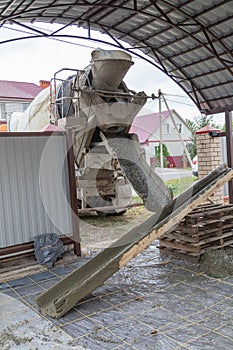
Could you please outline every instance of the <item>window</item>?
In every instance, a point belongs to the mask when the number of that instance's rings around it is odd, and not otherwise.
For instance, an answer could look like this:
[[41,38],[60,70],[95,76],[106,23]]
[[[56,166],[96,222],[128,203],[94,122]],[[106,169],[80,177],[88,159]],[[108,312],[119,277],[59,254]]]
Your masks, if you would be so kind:
[[165,123],[164,122],[163,127],[164,134],[170,134],[170,124],[169,123]]
[[0,119],[5,119],[6,117],[6,105],[3,101],[3,103],[0,103]]
[[28,107],[30,104],[31,103],[23,103],[23,111],[25,111]]
[[181,123],[177,123],[177,125],[176,123],[177,129],[179,132],[180,133],[184,132],[183,131],[183,125]]

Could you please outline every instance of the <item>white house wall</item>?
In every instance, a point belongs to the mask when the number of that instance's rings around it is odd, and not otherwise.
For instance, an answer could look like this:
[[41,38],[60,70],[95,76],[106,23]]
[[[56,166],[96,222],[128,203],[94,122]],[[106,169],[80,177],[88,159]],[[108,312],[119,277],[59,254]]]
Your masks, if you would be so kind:
[[[171,156],[180,156],[184,154],[184,149],[181,142],[176,130],[173,124],[172,119],[169,115],[162,124],[169,124],[171,132],[172,133],[168,134],[163,133],[162,137],[163,139],[163,143],[166,145]],[[149,138],[149,144],[144,146],[146,153],[146,158],[149,164],[150,162],[150,158],[155,156],[155,146],[159,146],[160,134],[160,132],[159,127],[158,129],[154,131],[152,135]],[[173,113],[173,117],[175,121],[175,123],[182,123],[182,127],[183,129],[181,135],[183,140],[187,142],[190,141],[191,137],[192,134],[190,130],[175,113]]]
[[14,100],[10,101],[0,100],[0,119],[6,119],[7,115],[8,115],[14,112],[24,112],[30,103],[30,101],[16,101]]

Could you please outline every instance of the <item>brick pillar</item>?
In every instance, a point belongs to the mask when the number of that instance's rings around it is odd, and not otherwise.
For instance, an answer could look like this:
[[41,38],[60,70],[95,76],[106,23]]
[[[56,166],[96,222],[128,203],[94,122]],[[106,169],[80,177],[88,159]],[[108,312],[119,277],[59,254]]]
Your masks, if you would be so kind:
[[[198,161],[198,178],[203,178],[222,163],[221,142],[219,137],[213,137],[209,135],[209,131],[210,132],[214,131],[219,132],[221,131],[210,126],[205,126],[205,127],[197,131],[196,134],[197,153]],[[214,203],[223,204],[223,188],[222,188],[210,197],[210,201]]]

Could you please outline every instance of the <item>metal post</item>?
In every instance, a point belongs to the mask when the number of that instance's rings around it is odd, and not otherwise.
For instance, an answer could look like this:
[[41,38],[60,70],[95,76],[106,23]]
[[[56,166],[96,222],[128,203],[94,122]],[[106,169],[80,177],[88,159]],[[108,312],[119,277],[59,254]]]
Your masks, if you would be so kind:
[[160,167],[163,168],[163,129],[162,131],[163,125],[162,114],[161,99],[162,95],[160,89],[159,91],[159,112],[160,128]]
[[[229,169],[230,168],[233,168],[233,146],[232,127],[232,113],[226,110],[225,115],[226,134],[227,156],[227,160]],[[231,179],[228,184],[229,196],[229,203],[232,204],[233,204],[233,182]]]
[[66,134],[66,139],[68,151],[67,152],[67,158],[68,164],[70,192],[71,200],[71,208],[73,235],[72,237],[74,246],[74,252],[77,256],[81,256],[81,252],[80,239],[79,230],[78,209],[77,194],[76,189],[75,168],[74,162],[73,143],[72,131],[71,129],[67,129]]

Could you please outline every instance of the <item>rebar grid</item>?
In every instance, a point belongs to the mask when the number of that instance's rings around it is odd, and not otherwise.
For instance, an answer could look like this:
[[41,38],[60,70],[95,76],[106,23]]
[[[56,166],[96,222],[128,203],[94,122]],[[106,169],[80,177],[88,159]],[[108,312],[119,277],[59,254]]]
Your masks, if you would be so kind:
[[[198,266],[184,261],[166,257],[162,260],[155,243],[136,258],[127,266],[110,278],[105,284],[79,303],[68,313],[58,320],[48,317],[43,319],[49,322],[65,335],[69,335],[77,344],[91,350],[98,349],[151,349],[171,350],[186,349],[193,350],[202,348],[209,349],[233,349],[232,321],[233,309],[233,277],[228,277],[221,280],[209,277],[198,271]],[[21,308],[14,309],[14,299],[3,303],[0,297],[0,330],[5,325],[11,326],[12,320],[27,320],[29,328],[31,323],[41,317],[36,310],[35,298],[41,293],[84,262],[84,258],[61,268],[53,268],[47,271],[15,280],[6,281],[0,285],[0,291],[22,302]],[[28,349],[35,349],[34,342],[27,341]],[[33,311],[28,320],[28,306]],[[18,330],[20,333],[20,323]]]

